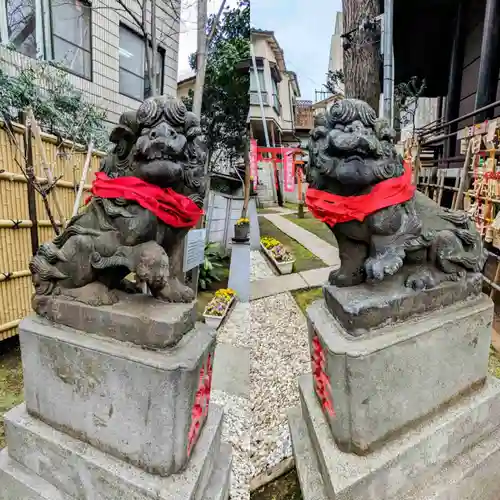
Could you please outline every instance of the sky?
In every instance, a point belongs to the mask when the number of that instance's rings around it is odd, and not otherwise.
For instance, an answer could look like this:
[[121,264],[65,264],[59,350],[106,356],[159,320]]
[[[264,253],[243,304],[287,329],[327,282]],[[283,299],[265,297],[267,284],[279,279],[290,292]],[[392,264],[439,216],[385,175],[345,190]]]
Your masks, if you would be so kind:
[[[179,81],[194,74],[189,65],[188,60],[189,56],[196,51],[197,43],[197,0],[182,0],[181,23],[179,42],[178,77]],[[208,15],[217,13],[221,4],[221,0],[208,0]],[[226,6],[233,7],[237,6],[239,0],[226,0]]]
[[326,81],[326,75],[328,67],[331,38],[334,32],[336,11],[342,11],[342,0],[251,0],[251,21],[252,27],[260,29],[274,31],[276,39],[283,50],[287,69],[297,73],[301,95],[301,99],[314,100],[315,96],[314,90],[324,90],[323,85]]
[[[277,40],[284,52],[287,69],[297,73],[302,99],[315,100],[314,90],[324,90],[323,85],[326,81],[331,39],[334,29],[336,12],[342,9],[342,0],[251,0],[251,19],[252,27],[274,31]],[[182,0],[183,9],[181,16],[182,21],[179,46],[178,81],[193,75],[188,63],[188,56],[196,50],[196,40],[197,0]],[[218,11],[222,0],[208,0],[208,9],[209,15]],[[237,5],[238,0],[226,0],[226,4],[233,8]]]

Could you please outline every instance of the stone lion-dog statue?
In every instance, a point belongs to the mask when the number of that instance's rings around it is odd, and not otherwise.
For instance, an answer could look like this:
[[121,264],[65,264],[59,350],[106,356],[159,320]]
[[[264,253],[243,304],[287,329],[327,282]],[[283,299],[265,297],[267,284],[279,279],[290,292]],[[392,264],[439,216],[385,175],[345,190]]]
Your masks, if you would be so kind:
[[110,135],[110,140],[114,145],[113,151],[105,157],[97,174],[85,207],[52,242],[42,244],[30,264],[35,291],[33,306],[36,312],[43,307],[44,297],[59,295],[92,305],[111,305],[119,300],[115,290],[138,292],[137,287],[125,277],[134,272],[140,281],[145,282],[154,297],[167,302],[191,302],[194,298],[194,292],[178,279],[184,239],[188,230],[196,225],[203,213],[202,207],[206,186],[204,172],[206,150],[198,118],[179,100],[169,97],[153,97],[144,101],[137,111],[124,113]]
[[469,272],[476,273],[483,270],[487,256],[475,225],[464,211],[452,211],[439,206],[412,185],[410,165],[398,155],[394,146],[395,132],[385,120],[378,119],[374,110],[365,102],[353,99],[344,99],[333,104],[329,110],[317,119],[309,141],[309,163],[306,179],[310,185],[306,194],[306,203],[311,213],[330,227],[338,242],[341,266],[330,274],[329,283],[341,287],[352,286],[367,282],[379,282],[408,268],[405,285],[416,290],[430,289],[447,280],[457,281]]

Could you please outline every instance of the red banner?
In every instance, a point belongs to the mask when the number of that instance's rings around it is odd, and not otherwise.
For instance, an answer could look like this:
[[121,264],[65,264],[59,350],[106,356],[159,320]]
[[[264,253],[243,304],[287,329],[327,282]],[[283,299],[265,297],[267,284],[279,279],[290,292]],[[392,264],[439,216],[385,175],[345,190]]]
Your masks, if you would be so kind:
[[294,148],[283,148],[283,176],[284,192],[294,192],[295,186],[294,168],[294,164],[292,155],[294,151]]
[[251,139],[250,144],[250,175],[253,180],[253,184],[254,190],[257,190],[258,180],[258,175],[257,142],[255,139]]

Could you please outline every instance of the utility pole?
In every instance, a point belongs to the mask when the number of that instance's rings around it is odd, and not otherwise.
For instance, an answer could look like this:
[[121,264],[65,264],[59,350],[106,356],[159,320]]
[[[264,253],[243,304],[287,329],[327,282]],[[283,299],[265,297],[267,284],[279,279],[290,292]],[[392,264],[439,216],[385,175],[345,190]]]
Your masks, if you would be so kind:
[[207,10],[207,0],[198,0],[197,33],[197,54],[196,77],[193,102],[193,112],[199,117],[201,117],[202,102],[204,82],[205,80],[207,52],[207,43],[206,28],[208,15]]
[[393,41],[393,0],[384,0],[383,31],[383,103],[383,117],[387,119],[391,127],[393,126],[394,117],[393,108],[394,76]]
[[[196,77],[193,100],[193,105],[192,112],[201,120],[203,94],[206,72],[208,47],[217,30],[220,19],[227,0],[222,1],[208,37],[206,33],[208,17],[208,4],[207,0],[198,0],[197,33],[197,56]],[[208,208],[210,189],[210,179],[208,176],[209,167],[208,156],[204,166],[205,179],[207,177],[206,192],[203,205],[206,213]],[[199,274],[199,265],[192,270],[192,287],[197,297]],[[204,222],[204,217],[200,217],[200,220],[195,229],[202,229]]]

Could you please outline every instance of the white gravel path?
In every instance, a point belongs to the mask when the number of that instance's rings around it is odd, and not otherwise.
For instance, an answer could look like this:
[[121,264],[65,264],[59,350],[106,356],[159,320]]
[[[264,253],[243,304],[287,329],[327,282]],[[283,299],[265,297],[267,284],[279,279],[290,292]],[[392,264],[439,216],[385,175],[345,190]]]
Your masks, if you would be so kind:
[[[231,500],[250,500],[249,486],[250,480],[254,475],[254,470],[250,460],[250,444],[251,424],[250,403],[248,399],[214,389],[211,395],[211,401],[225,408],[222,440],[232,445],[233,449],[231,483]],[[229,344],[233,346],[249,348],[250,312],[250,304],[237,302],[233,308],[224,324],[217,333],[217,342]]]
[[254,470],[250,460],[250,404],[247,399],[228,394],[222,391],[213,390],[211,394],[211,401],[224,408],[224,414],[222,434],[223,441],[231,444],[233,449],[232,464],[231,485],[230,490],[231,500],[250,500],[249,484],[251,479],[254,475]]
[[[292,455],[287,419],[288,409],[299,404],[297,381],[300,375],[309,371],[310,367],[306,321],[291,294],[287,292],[245,304],[237,303],[231,312],[230,316],[217,334],[218,341],[238,347],[247,348],[250,356],[250,400],[214,390],[211,401],[225,407],[223,439],[233,445],[233,462],[231,492],[231,500],[248,500],[250,479],[264,473]],[[251,258],[252,265],[251,274],[252,281],[270,277],[275,275],[270,265],[260,251],[252,251]]]
[[310,364],[306,320],[290,293],[288,292],[250,302],[250,377],[251,431],[250,454],[256,476],[271,469],[292,454],[287,421],[287,410],[299,404],[297,382],[299,376],[310,371]]

